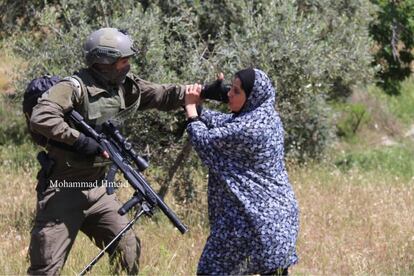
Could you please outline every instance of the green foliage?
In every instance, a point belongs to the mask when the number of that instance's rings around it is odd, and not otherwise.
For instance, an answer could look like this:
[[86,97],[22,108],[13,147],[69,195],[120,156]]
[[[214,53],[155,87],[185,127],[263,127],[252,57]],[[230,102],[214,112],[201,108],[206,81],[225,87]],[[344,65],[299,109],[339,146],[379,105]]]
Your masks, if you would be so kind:
[[33,15],[36,8],[41,8],[45,5],[46,1],[40,0],[36,0],[28,2],[26,1],[0,0],[0,22],[2,26],[0,33],[0,39],[9,36],[14,32],[25,29],[28,30],[34,30],[36,23],[36,21]]
[[368,1],[321,1],[275,1],[247,2],[239,1],[238,14],[241,24],[229,24],[229,38],[217,41],[215,49],[218,60],[217,66],[227,72],[234,72],[234,69],[253,66],[263,69],[275,83],[278,91],[278,109],[282,117],[286,131],[286,147],[289,154],[300,159],[319,156],[330,140],[332,128],[327,119],[330,115],[326,103],[327,97],[334,98],[348,96],[350,86],[368,81],[373,73],[369,68],[372,60],[369,51],[371,44],[367,27],[373,9]]
[[357,168],[363,171],[376,171],[402,178],[405,180],[410,180],[414,175],[414,161],[412,157],[414,152],[412,143],[404,143],[404,144],[388,147],[384,147],[376,149],[368,149],[364,151],[346,153],[345,155],[336,161],[336,165],[343,170],[347,171],[353,168]]
[[414,116],[414,78],[409,78],[401,83],[400,94],[398,97],[387,96],[387,101],[391,111],[399,118],[405,123],[408,124],[412,123]]
[[[245,0],[204,2],[180,0],[162,1],[106,1],[63,0],[54,2],[33,3],[31,12],[33,18],[29,33],[25,28],[14,29],[15,34],[7,40],[8,45],[27,61],[27,70],[21,73],[16,85],[20,93],[29,80],[46,73],[67,76],[83,66],[82,49],[83,40],[91,31],[104,26],[110,26],[126,29],[135,40],[140,52],[132,61],[132,71],[145,79],[160,83],[187,83],[211,81],[217,72],[223,71],[228,81],[235,72],[247,66],[253,66],[264,70],[274,82],[277,92],[277,108],[284,122],[287,155],[300,161],[320,157],[333,136],[333,127],[330,120],[331,112],[325,101],[347,96],[351,87],[369,80],[373,73],[370,66],[372,61],[369,50],[372,45],[368,32],[368,25],[371,19],[372,8],[368,0],[333,1],[329,0],[307,1],[249,1]],[[179,139],[185,117],[182,111],[166,112],[148,111],[134,115],[124,129],[137,145],[141,153],[149,154],[157,182],[164,188],[171,186],[177,199],[191,202],[204,187],[197,187],[192,184],[194,178],[203,178],[193,169],[201,167],[201,162],[195,156],[184,151],[185,139]]]
[[400,93],[400,85],[403,80],[410,76],[411,72],[410,64],[414,59],[412,52],[414,44],[414,1],[409,1],[370,0],[378,6],[379,10],[376,21],[371,24],[370,29],[371,34],[377,43],[379,48],[375,55],[375,65],[379,65],[380,69],[377,74],[379,80],[378,84],[389,94],[396,95]]
[[26,123],[23,115],[21,111],[20,106],[12,105],[13,101],[9,97],[4,95],[0,95],[0,146],[5,145],[17,144],[18,145],[28,142],[28,139],[26,129]]
[[[112,17],[118,17],[137,6],[141,6],[139,2],[131,0],[118,1],[114,0],[106,1],[65,0],[38,0],[26,1],[0,0],[0,21],[3,27],[0,31],[0,39],[11,36],[16,33],[19,35],[26,32],[35,33],[36,40],[41,40],[43,32],[52,26],[57,28],[54,30],[61,30],[65,32],[71,29],[72,26],[77,24],[82,21],[89,25],[93,25],[100,21],[104,25],[109,25]],[[43,13],[47,12],[50,10],[49,17],[56,20],[50,21],[51,25],[45,25],[43,19],[45,18]]]
[[309,95],[309,96],[301,99],[293,104],[291,101],[285,101],[279,104],[283,114],[286,114],[283,119],[284,124],[286,130],[285,137],[285,142],[288,158],[302,162],[306,161],[309,159],[318,159],[322,157],[322,154],[326,147],[328,142],[332,141],[334,133],[329,118],[330,110],[326,104],[324,98],[319,95]]
[[368,122],[370,118],[365,106],[361,103],[349,104],[345,104],[341,107],[342,111],[342,115],[336,124],[337,128],[337,135],[344,138],[349,139],[353,138],[362,125]]
[[9,170],[17,171],[22,169],[28,171],[33,170],[33,168],[37,168],[38,166],[36,158],[36,152],[39,148],[35,145],[31,143],[24,143],[26,144],[16,145],[9,144],[0,146],[0,166]]
[[411,77],[401,82],[400,95],[396,96],[387,94],[382,88],[374,85],[368,87],[368,95],[374,98],[378,101],[382,103],[387,110],[379,110],[379,108],[375,111],[383,113],[383,117],[395,117],[399,122],[405,124],[403,125],[409,126],[412,124],[414,116],[414,78]]

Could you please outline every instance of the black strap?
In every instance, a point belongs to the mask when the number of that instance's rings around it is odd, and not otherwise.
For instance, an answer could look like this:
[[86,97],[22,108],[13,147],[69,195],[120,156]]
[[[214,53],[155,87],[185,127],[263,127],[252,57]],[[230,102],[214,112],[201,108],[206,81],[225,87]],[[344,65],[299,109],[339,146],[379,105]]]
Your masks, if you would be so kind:
[[187,120],[187,125],[190,123],[201,120],[199,118],[199,116],[192,116],[194,117],[189,117]]

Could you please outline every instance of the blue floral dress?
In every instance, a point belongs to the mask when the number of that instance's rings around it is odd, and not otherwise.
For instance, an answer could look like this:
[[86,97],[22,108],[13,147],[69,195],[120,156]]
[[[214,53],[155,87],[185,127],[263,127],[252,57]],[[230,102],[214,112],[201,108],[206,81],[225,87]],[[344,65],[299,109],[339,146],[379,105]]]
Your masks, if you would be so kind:
[[262,71],[255,69],[255,80],[253,90],[241,112],[237,114],[226,114],[204,109],[198,121],[191,122],[187,128],[191,142],[200,157],[209,170],[208,195],[210,234],[198,265],[198,274],[212,274],[216,275],[270,273],[279,268],[286,268],[297,262],[296,243],[299,227],[299,212],[297,202],[284,165],[284,132],[282,123],[275,109],[275,91],[267,75]]

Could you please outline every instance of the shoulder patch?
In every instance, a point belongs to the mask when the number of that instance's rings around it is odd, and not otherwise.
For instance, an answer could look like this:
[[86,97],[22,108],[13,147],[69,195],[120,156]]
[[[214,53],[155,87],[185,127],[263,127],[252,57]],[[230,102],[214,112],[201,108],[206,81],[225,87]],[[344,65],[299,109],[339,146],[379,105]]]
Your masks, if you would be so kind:
[[65,77],[64,80],[67,80],[71,82],[76,89],[77,97],[79,99],[81,99],[82,95],[82,88],[81,84],[76,78],[69,76],[70,77]]

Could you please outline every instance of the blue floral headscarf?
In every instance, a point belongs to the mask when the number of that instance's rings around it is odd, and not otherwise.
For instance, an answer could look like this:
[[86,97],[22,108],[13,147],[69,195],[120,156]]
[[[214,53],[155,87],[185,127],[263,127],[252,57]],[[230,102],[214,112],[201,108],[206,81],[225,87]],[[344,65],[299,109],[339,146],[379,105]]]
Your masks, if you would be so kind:
[[187,128],[192,144],[209,171],[208,196],[211,232],[199,263],[198,274],[234,274],[269,273],[279,268],[286,268],[298,261],[295,248],[299,225],[298,218],[298,206],[284,166],[284,132],[282,123],[275,109],[275,91],[268,76],[260,70],[255,69],[255,79],[253,89],[241,111],[236,114],[226,114],[204,109],[198,121],[190,123]]

